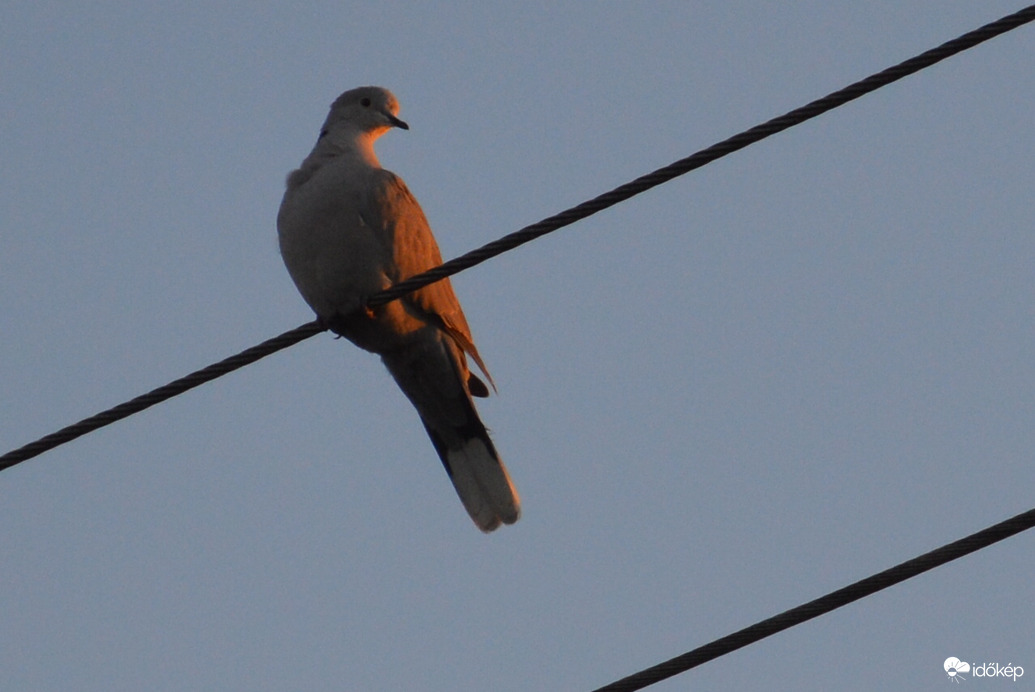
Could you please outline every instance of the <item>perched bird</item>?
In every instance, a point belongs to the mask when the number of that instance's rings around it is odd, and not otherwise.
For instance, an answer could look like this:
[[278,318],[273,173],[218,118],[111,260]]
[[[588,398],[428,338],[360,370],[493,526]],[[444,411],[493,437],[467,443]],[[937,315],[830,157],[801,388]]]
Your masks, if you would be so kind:
[[367,308],[366,298],[404,279],[441,264],[441,254],[423,212],[402,179],[381,167],[374,151],[374,141],[393,127],[410,129],[397,115],[400,108],[394,95],[380,87],[361,87],[345,92],[334,101],[314,147],[298,169],[289,174],[277,221],[280,251],[296,287],[324,324],[365,350],[379,354],[391,375],[413,404],[467,512],[482,531],[490,532],[502,523],[512,524],[520,517],[519,497],[475,407],[471,396],[488,397],[488,386],[468,369],[467,356],[471,357],[489,382],[493,383],[474,345],[468,325],[448,278],[385,305]]

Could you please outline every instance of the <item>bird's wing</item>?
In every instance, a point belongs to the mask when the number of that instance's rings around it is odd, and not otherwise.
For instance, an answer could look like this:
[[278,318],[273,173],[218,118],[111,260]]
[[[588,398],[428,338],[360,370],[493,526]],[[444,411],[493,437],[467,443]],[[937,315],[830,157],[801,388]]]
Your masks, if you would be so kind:
[[[388,255],[394,260],[387,273],[393,284],[442,264],[441,253],[424,214],[415,198],[401,179],[389,171],[379,170],[369,188],[369,196],[364,205],[364,222],[382,232]],[[495,389],[495,385],[473,342],[469,326],[448,277],[417,290],[400,299],[450,336],[462,350],[472,358]],[[472,394],[483,396],[488,394],[481,382],[472,377]]]

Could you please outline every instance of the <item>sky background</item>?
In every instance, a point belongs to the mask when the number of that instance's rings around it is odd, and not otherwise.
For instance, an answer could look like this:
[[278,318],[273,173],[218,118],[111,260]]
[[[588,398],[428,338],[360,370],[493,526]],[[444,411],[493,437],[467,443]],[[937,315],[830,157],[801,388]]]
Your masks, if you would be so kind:
[[[454,278],[454,285],[500,394],[477,404],[524,499],[521,522],[486,537],[467,518],[415,414],[375,357],[325,334],[0,474],[0,672],[4,690],[591,690],[1035,506],[1035,194],[1033,27],[1029,25]],[[0,443],[2,453],[312,319],[279,258],[274,224],[286,174],[309,152],[331,101],[345,89],[372,83],[393,89],[412,130],[391,132],[377,144],[381,163],[402,176],[420,201],[449,259],[1021,8],[1018,1],[543,3],[261,3],[229,4],[33,2],[6,3],[0,30]],[[944,659],[1022,665],[1028,673],[1009,689],[1035,688],[1035,534],[1026,533],[655,686],[651,689],[945,689]],[[970,678],[968,688],[1007,684]]]

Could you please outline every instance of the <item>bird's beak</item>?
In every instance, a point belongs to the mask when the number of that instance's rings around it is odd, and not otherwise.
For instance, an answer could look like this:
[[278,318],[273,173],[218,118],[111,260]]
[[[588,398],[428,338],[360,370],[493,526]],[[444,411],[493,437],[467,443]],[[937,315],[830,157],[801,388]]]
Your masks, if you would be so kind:
[[409,128],[408,124],[390,113],[386,113],[390,125],[406,130],[410,129]]

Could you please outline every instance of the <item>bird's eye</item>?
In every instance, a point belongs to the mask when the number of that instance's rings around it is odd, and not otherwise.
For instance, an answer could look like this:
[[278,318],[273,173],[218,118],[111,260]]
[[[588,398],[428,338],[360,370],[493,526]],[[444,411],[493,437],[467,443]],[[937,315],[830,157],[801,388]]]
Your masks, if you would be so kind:
[[369,98],[363,97],[360,102],[363,107],[368,107],[372,104],[370,98]]

